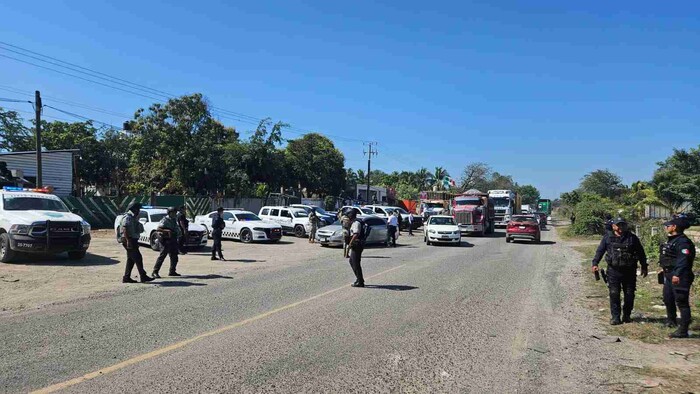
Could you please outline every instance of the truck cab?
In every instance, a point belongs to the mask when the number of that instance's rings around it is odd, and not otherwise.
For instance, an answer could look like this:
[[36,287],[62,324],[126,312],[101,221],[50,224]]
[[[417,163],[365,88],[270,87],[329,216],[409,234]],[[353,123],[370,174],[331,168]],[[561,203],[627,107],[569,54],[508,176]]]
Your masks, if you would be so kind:
[[495,218],[495,211],[493,203],[489,198],[487,193],[483,193],[477,190],[470,190],[460,195],[455,197],[452,202],[452,214],[462,233],[472,234],[476,234],[480,236],[494,232]]
[[520,197],[517,193],[511,190],[489,190],[488,192],[489,200],[493,201],[495,212],[495,226],[500,227],[506,227],[512,216],[520,213],[521,204]]
[[84,258],[91,242],[90,225],[81,217],[71,212],[59,197],[49,193],[48,189],[27,189],[16,187],[4,187],[0,192],[0,262],[9,262],[15,259],[19,253],[52,255],[67,252],[70,260],[78,260]]

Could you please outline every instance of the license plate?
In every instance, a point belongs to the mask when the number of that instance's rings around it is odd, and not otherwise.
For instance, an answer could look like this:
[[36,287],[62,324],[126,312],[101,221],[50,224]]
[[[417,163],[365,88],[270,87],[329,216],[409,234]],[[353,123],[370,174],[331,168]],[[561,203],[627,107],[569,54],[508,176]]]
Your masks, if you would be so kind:
[[519,226],[519,229],[524,229],[527,227],[523,226]]
[[329,240],[329,238],[327,237],[323,237],[321,238],[320,238],[322,242],[328,242]]
[[29,243],[24,243],[18,242],[17,245],[18,247],[25,248],[32,248],[33,246],[33,244]]

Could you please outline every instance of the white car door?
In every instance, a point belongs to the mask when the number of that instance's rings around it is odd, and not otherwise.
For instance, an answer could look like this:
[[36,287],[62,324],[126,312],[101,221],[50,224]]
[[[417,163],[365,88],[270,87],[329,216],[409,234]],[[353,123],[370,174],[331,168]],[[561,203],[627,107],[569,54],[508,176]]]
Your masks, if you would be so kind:
[[287,209],[282,209],[280,212],[280,224],[284,227],[282,228],[292,229],[293,227],[293,217],[291,212]]

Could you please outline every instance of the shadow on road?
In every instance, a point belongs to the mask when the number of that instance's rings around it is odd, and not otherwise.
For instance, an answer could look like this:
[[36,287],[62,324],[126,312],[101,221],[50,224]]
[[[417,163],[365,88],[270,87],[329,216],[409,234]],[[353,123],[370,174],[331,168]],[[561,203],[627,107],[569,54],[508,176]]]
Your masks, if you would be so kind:
[[211,279],[234,279],[233,277],[220,275],[216,274],[209,274],[207,275],[184,275],[180,278],[187,279],[200,279],[204,280]]
[[111,265],[120,264],[119,260],[114,258],[87,253],[87,254],[82,260],[71,260],[65,254],[53,256],[29,255],[22,256],[17,260],[4,264],[23,265],[48,266],[74,266],[78,267],[83,266],[94,266]]
[[541,245],[552,245],[557,243],[554,241],[543,241],[537,242],[525,240],[518,240],[514,239],[513,241],[512,239],[512,243],[517,244],[522,244]]
[[227,259],[227,260],[223,262],[234,262],[249,263],[262,262],[266,262],[266,260],[247,259]]
[[196,283],[185,281],[181,281],[177,280],[179,281],[161,281],[153,283],[155,285],[162,287],[181,287],[202,286],[206,286],[206,284],[202,283]]
[[393,257],[385,256],[362,256],[363,259],[390,259]]
[[380,289],[396,291],[408,291],[416,289],[418,289],[418,287],[405,285],[365,285],[365,288],[374,289]]

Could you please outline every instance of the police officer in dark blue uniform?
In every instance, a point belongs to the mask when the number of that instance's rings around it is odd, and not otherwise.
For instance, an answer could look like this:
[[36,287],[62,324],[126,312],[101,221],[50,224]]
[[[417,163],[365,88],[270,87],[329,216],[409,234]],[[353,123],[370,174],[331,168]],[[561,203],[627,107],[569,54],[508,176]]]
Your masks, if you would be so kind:
[[[222,253],[222,241],[223,231],[225,228],[225,221],[223,217],[224,210],[223,207],[219,207],[216,214],[212,218],[212,227],[211,233],[213,240],[212,253],[211,260],[219,260],[226,261]],[[218,253],[219,258],[216,257],[217,253]]]
[[[659,263],[661,267],[664,277],[663,298],[667,313],[667,327],[673,327],[677,326],[677,330],[669,335],[672,338],[688,338],[688,329],[691,322],[691,311],[689,301],[690,288],[694,278],[692,267],[696,254],[695,245],[683,232],[691,225],[686,218],[679,217],[664,223],[665,228],[668,235],[668,241],[661,246]],[[677,322],[677,310],[680,310],[680,321]]]
[[[632,322],[631,315],[634,305],[636,286],[636,271],[638,261],[641,266],[641,273],[644,278],[648,275],[647,257],[639,239],[635,234],[629,231],[626,221],[620,217],[612,221],[612,231],[604,236],[597,250],[592,262],[592,268],[594,272],[598,271],[598,265],[604,254],[608,267],[608,281],[611,315],[610,325],[617,325]],[[621,309],[620,290],[624,293],[624,305]],[[622,308],[622,321],[620,318]]]

